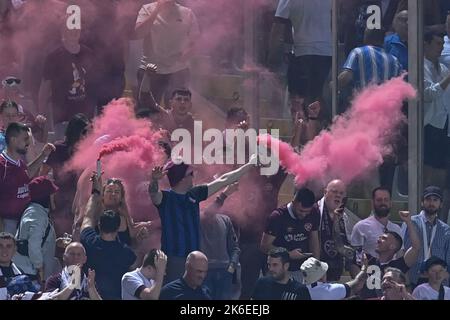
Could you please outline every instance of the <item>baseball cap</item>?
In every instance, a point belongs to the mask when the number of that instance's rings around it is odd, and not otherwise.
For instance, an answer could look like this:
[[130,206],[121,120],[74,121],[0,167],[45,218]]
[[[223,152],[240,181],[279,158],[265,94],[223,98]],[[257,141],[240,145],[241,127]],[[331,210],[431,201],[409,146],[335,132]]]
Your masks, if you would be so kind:
[[167,170],[167,176],[171,187],[173,187],[177,185],[181,180],[189,174],[193,173],[192,167],[182,162],[178,164],[172,161],[170,161],[164,166],[164,170]]
[[443,195],[442,191],[439,187],[435,186],[429,186],[424,189],[423,196],[424,199],[432,195],[437,197],[441,200],[443,199]]
[[322,262],[313,257],[309,257],[301,266],[300,269],[302,271],[303,279],[304,283],[308,285],[316,282],[322,278],[326,273],[328,269],[328,264],[324,262]]
[[51,195],[57,192],[59,189],[50,179],[45,176],[41,176],[33,179],[29,184],[30,195],[32,200],[32,201],[41,200],[45,199]]

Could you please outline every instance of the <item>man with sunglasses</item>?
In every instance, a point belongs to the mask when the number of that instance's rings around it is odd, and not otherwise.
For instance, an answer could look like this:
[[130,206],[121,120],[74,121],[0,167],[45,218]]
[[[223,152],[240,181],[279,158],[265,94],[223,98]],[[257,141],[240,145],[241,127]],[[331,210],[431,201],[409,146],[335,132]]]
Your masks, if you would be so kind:
[[[200,226],[199,203],[205,200],[223,188],[238,181],[256,162],[256,155],[253,155],[248,163],[233,171],[226,173],[220,177],[205,185],[194,186],[193,181],[194,172],[192,167],[184,163],[177,164],[170,160],[164,167],[155,167],[152,171],[152,175],[149,190],[150,196],[153,203],[157,208],[160,216],[162,229],[161,242],[161,249],[167,254],[168,258],[165,281],[167,283],[181,277],[184,271],[186,257],[190,252],[200,250]],[[171,189],[169,190],[159,190],[159,181],[167,174]]]

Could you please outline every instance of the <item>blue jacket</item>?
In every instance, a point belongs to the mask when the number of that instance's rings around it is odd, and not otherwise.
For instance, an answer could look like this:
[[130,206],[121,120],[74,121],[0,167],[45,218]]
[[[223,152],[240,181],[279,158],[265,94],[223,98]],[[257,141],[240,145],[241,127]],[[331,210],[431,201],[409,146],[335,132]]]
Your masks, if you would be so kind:
[[396,57],[399,61],[401,65],[403,70],[408,70],[408,49],[407,44],[401,41],[399,35],[395,33],[395,34],[390,35],[385,38],[384,47],[387,53],[389,53]]

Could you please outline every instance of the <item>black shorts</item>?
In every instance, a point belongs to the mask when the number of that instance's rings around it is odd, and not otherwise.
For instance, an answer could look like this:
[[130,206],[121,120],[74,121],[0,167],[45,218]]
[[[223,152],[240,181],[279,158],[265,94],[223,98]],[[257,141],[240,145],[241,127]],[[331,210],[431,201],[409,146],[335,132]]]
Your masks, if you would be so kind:
[[332,62],[332,56],[305,55],[303,56],[291,56],[289,60],[288,73],[287,71],[288,88],[291,95],[296,94],[305,97],[309,97],[313,99],[316,99],[322,96],[323,87],[331,68]]
[[432,167],[438,169],[449,169],[450,157],[450,139],[447,135],[448,125],[448,120],[444,129],[439,129],[430,125],[426,125],[424,129],[424,164]]

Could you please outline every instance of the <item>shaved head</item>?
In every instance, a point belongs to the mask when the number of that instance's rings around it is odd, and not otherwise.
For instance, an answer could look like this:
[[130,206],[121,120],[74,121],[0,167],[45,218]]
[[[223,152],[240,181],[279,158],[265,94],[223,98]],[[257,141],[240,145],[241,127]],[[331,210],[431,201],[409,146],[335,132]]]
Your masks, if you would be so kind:
[[194,289],[201,286],[205,280],[208,270],[208,260],[205,254],[199,251],[194,251],[189,254],[186,260],[184,278],[190,287]]
[[346,196],[346,187],[345,183],[341,180],[337,179],[333,179],[335,180],[330,181],[325,189],[325,196],[324,194],[325,202],[326,206],[329,211],[333,211],[341,205],[344,197]]
[[86,251],[83,245],[79,242],[72,242],[66,247],[63,259],[66,266],[75,265],[79,265],[77,264],[83,265],[86,263],[87,259]]

